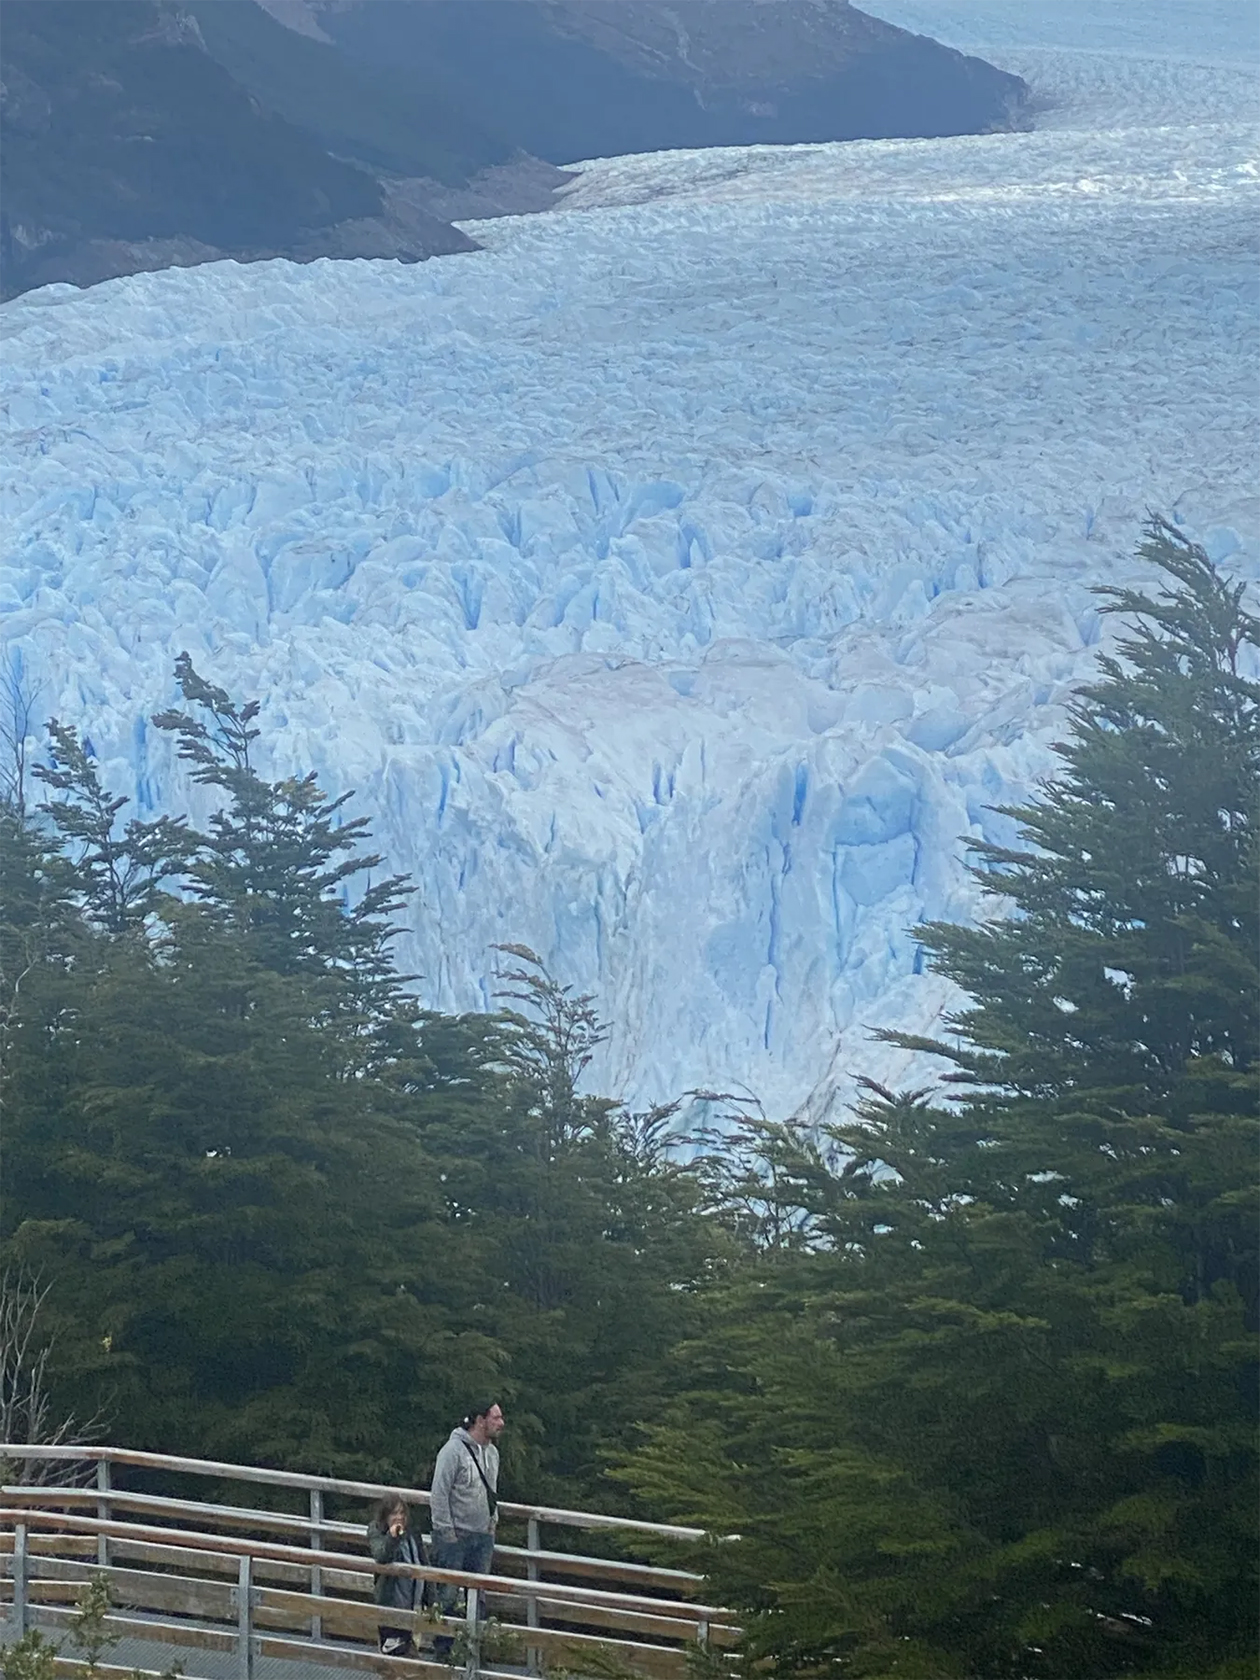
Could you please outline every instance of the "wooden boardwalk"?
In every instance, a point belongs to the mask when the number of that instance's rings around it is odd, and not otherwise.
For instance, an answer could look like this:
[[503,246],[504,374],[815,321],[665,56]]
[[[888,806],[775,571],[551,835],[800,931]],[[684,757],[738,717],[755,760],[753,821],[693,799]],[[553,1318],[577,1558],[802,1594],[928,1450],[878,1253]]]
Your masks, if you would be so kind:
[[[101,1680],[123,1680],[134,1671],[161,1674],[175,1663],[200,1680],[324,1680],[351,1670],[427,1680],[451,1680],[452,1667],[432,1657],[433,1634],[455,1636],[454,1668],[469,1679],[557,1673],[687,1680],[689,1650],[723,1651],[739,1638],[732,1613],[699,1600],[704,1578],[689,1572],[583,1552],[573,1539],[585,1533],[617,1534],[622,1548],[644,1539],[699,1541],[700,1531],[587,1512],[500,1503],[501,1530],[521,1542],[497,1546],[489,1575],[373,1563],[365,1550],[365,1517],[346,1519],[394,1490],[385,1486],[102,1447],[52,1449],[0,1443],[0,1460],[67,1466],[59,1485],[9,1485],[0,1492],[0,1637],[10,1643],[32,1626],[63,1642],[57,1670],[70,1675],[84,1666],[68,1641],[78,1602],[94,1577],[107,1580],[111,1606],[105,1630],[116,1643],[95,1671]],[[419,1657],[383,1658],[375,1649],[378,1622],[405,1625],[408,1613],[382,1612],[371,1599],[375,1573],[406,1574],[461,1589],[465,1610],[444,1623],[427,1612],[412,1616]],[[139,1491],[135,1484],[183,1487],[199,1477],[203,1498]],[[402,1489],[412,1506],[428,1507],[428,1490]],[[564,1546],[543,1545],[544,1530],[562,1531]]]

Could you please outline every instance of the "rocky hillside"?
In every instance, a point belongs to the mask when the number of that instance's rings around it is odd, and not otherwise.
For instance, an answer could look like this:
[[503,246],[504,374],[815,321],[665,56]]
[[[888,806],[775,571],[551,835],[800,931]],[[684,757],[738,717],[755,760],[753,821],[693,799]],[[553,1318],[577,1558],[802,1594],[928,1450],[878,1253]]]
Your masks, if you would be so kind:
[[[164,0],[6,0],[3,13],[0,279],[6,297],[55,280],[84,285],[118,274],[231,257],[397,256],[409,260],[473,247],[465,235],[413,206],[396,206],[396,195],[372,173],[332,155],[320,139],[276,110],[279,100],[261,102],[209,53],[193,10]],[[299,38],[257,13],[285,42]]]
[[508,134],[521,148],[558,164],[584,158],[676,148],[892,137],[932,137],[1018,125],[1026,91],[1022,81],[983,62],[869,17],[842,0],[380,0],[265,0],[294,10],[356,58],[430,74],[438,67],[465,115]]
[[394,257],[409,261],[473,247],[449,219],[545,208],[564,177],[555,166],[577,158],[682,147],[979,131],[1018,123],[1024,84],[988,65],[872,19],[837,0],[346,0],[5,0],[0,62],[0,279],[5,297],[57,280],[85,285],[113,275],[222,258]]

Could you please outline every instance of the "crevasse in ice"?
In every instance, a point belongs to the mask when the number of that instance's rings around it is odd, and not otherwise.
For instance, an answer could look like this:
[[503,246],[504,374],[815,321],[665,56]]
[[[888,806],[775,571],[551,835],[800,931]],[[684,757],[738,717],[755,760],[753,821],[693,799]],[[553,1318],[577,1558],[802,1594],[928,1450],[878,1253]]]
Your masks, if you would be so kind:
[[1209,0],[1063,0],[1049,20],[1000,0],[882,0],[881,12],[1025,74],[1042,103],[1034,133],[652,156],[591,163],[556,214],[478,225],[485,251],[411,267],[379,262],[217,265],[31,294],[0,311],[6,342],[0,643],[42,712],[78,722],[114,786],[147,810],[201,808],[147,715],[170,700],[176,652],[237,693],[261,696],[270,771],[317,769],[330,790],[353,788],[383,850],[419,884],[401,954],[431,1005],[460,1010],[493,1003],[496,941],[528,942],[564,981],[596,994],[613,1031],[591,1082],[641,1104],[699,1085],[754,1091],[771,1112],[834,1110],[860,1071],[894,1082],[923,1073],[868,1037],[877,1024],[927,1030],[951,999],[916,954],[915,922],[978,913],[960,837],[1006,833],[993,807],[1023,797],[1049,769],[1070,688],[1087,676],[1104,636],[1091,586],[1134,576],[1133,548],[1148,508],[1176,518],[1236,573],[1257,577],[1255,40],[1251,9]]

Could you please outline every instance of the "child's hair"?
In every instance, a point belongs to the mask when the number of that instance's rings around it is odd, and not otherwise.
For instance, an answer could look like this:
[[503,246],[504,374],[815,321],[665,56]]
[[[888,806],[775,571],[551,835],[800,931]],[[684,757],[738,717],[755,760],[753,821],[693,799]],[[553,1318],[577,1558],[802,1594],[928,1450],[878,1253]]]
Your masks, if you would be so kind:
[[375,1526],[383,1530],[389,1527],[391,1518],[396,1510],[401,1508],[410,1524],[410,1512],[407,1500],[401,1493],[394,1493],[382,1499],[375,1508],[372,1519]]

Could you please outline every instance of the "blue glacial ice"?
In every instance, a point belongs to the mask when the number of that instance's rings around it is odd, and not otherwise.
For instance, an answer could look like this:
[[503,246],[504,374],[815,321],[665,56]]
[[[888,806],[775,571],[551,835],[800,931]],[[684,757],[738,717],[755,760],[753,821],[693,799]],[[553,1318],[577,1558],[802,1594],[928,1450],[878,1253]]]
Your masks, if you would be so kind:
[[1031,134],[647,156],[590,163],[555,214],[478,225],[485,251],[428,263],[221,264],[33,294],[5,306],[0,642],[41,707],[85,728],[111,785],[152,808],[203,809],[146,716],[172,698],[171,663],[183,647],[214,680],[261,699],[276,774],[315,766],[331,790],[354,789],[391,861],[420,884],[402,954],[433,1006],[475,1009],[493,1001],[496,941],[529,942],[563,980],[595,993],[615,1030],[593,1081],[641,1104],[695,1086],[744,1084],[773,1112],[833,1110],[860,1071],[896,1082],[924,1071],[868,1037],[878,1024],[927,1031],[952,1001],[909,932],[919,918],[976,915],[960,837],[1005,833],[992,807],[1023,797],[1049,769],[1067,698],[1107,638],[1090,587],[1140,575],[1131,553],[1148,508],[1176,517],[1237,573],[1260,577],[1256,384],[1256,48],[1253,9],[1211,0],[1065,0],[1045,18],[1007,0],[881,0],[888,18],[974,48],[1029,77],[1042,109]]

